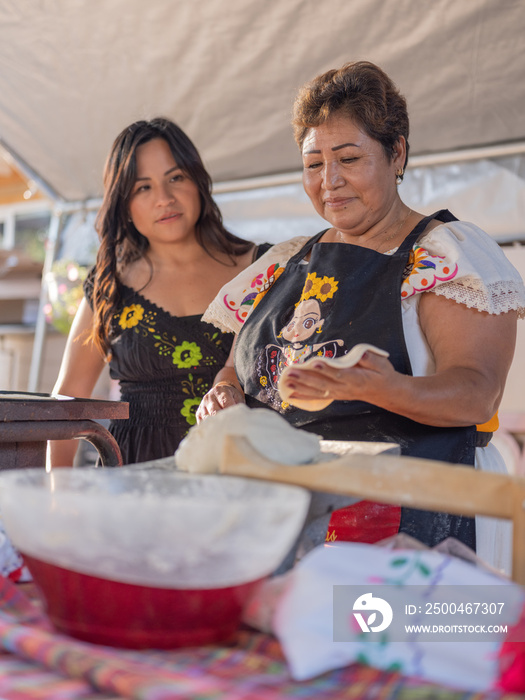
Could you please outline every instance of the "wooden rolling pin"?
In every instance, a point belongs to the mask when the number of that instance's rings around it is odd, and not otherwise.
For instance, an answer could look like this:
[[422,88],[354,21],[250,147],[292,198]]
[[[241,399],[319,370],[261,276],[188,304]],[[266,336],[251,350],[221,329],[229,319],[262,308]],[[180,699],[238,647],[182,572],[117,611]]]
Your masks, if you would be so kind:
[[225,474],[293,484],[312,490],[348,495],[380,502],[467,516],[482,515],[513,520],[513,538],[512,579],[525,586],[525,478],[477,471],[471,467],[406,456],[349,454],[325,462],[296,466],[270,461],[254,449],[246,439],[238,436],[226,436],[220,471]]

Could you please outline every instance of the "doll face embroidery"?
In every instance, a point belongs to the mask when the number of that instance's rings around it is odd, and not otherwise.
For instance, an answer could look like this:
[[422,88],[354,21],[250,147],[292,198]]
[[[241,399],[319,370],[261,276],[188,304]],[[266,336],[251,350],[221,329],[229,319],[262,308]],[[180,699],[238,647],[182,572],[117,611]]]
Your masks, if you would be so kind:
[[292,344],[293,347],[298,348],[316,332],[320,332],[324,321],[322,317],[320,305],[317,299],[301,300],[295,309],[292,319],[282,329],[280,335],[285,340]]
[[256,380],[260,387],[258,398],[283,412],[291,408],[281,401],[277,388],[280,375],[286,366],[301,363],[314,356],[332,358],[346,354],[346,345],[342,339],[321,338],[324,330],[324,325],[333,306],[333,300],[338,288],[338,281],[331,277],[319,276],[314,272],[308,274],[298,302],[290,308],[288,318],[276,333],[276,343],[267,344],[262,350],[255,367]]

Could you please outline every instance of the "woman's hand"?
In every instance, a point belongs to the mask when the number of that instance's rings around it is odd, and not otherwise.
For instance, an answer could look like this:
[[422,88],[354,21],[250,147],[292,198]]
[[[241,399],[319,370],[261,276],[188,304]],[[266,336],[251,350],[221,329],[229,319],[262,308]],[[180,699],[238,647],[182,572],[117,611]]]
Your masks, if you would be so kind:
[[217,374],[213,388],[204,396],[196,412],[196,418],[198,423],[208,416],[213,415],[225,408],[241,403],[245,402],[244,393],[238,381],[233,360],[236,337],[225,365]]
[[228,381],[220,381],[204,396],[196,412],[196,417],[198,423],[208,416],[213,415],[223,409],[240,403],[244,403],[244,394],[238,385]]
[[287,389],[292,391],[291,397],[301,401],[317,401],[321,399],[340,400],[356,400],[371,401],[370,394],[380,386],[391,383],[396,373],[392,365],[388,359],[372,352],[367,352],[355,366],[348,368],[337,368],[324,363],[321,359],[315,364],[307,368],[301,368],[300,364],[287,371],[286,384]]

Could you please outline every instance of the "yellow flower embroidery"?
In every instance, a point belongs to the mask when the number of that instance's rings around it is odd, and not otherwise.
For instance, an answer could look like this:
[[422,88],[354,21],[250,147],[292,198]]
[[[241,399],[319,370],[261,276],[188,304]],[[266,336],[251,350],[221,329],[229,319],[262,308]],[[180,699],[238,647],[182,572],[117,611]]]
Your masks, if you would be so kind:
[[264,387],[267,385],[268,381],[266,376],[262,376],[261,378],[260,376],[260,384]]
[[301,300],[306,300],[313,296],[318,296],[318,289],[321,282],[321,279],[317,277],[316,273],[314,272],[312,273],[308,273],[302,292],[301,296]]
[[137,304],[133,304],[130,306],[124,308],[120,316],[119,323],[122,329],[126,329],[131,328],[137,325],[144,315],[144,309],[141,305]]
[[338,282],[332,277],[322,276],[324,277],[318,277],[315,272],[308,274],[299,301],[296,306],[303,301],[307,300],[312,297],[314,297],[320,301],[323,302],[333,297],[338,288]]
[[321,302],[325,302],[328,299],[333,297],[338,288],[338,282],[332,277],[326,277],[326,276],[318,280],[317,291],[316,296]]

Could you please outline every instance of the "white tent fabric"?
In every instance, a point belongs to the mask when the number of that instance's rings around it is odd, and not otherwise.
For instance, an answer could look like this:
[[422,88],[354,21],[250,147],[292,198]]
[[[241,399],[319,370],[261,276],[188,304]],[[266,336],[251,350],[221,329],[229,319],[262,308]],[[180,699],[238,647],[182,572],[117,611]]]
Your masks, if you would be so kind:
[[[102,192],[102,166],[116,133],[134,120],[162,115],[175,119],[196,143],[216,183],[299,171],[300,160],[289,123],[293,100],[299,86],[320,72],[352,60],[369,59],[384,67],[407,97],[411,122],[410,144],[412,157],[489,146],[509,146],[518,153],[525,152],[525,50],[525,0],[263,0],[40,0],[0,0],[0,141],[58,204],[49,237],[47,268],[52,262],[64,217],[59,212],[92,209]],[[514,165],[492,161],[459,170],[454,164],[409,170],[400,192],[409,205],[425,212],[448,205],[459,216],[473,221],[501,240],[524,237],[525,194],[523,157]],[[259,240],[274,240],[321,227],[295,176],[295,184],[230,197],[224,188],[217,196],[227,224],[242,235]],[[37,323],[29,389],[36,391],[45,324],[42,312]]]
[[412,153],[417,154],[525,140],[525,47],[525,2],[521,0],[269,0],[149,0],[45,0],[40,3],[0,0],[0,140],[44,182],[58,199],[77,201],[100,196],[102,164],[114,137],[129,122],[162,114],[175,119],[196,142],[216,182],[297,170],[300,162],[289,124],[291,105],[298,86],[321,71],[351,60],[370,59],[385,68],[409,100]]

